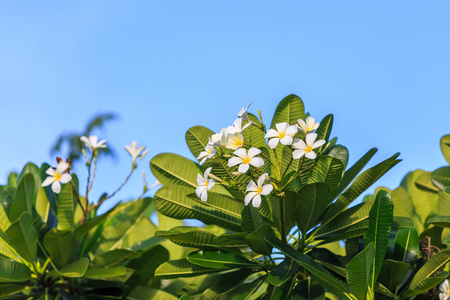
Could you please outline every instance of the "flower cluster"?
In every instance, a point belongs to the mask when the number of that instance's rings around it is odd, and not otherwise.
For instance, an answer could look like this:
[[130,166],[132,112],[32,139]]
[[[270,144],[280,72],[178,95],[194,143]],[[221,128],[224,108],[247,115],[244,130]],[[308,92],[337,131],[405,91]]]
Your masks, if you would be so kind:
[[[209,160],[214,160],[217,156],[228,159],[227,166],[230,168],[238,165],[238,171],[231,174],[237,176],[247,173],[252,170],[248,176],[255,179],[249,181],[245,189],[246,195],[244,201],[246,206],[251,202],[254,207],[259,207],[261,203],[261,195],[269,195],[274,189],[274,185],[271,183],[263,185],[265,181],[270,179],[268,174],[263,172],[260,168],[264,166],[265,162],[263,158],[258,155],[262,155],[261,150],[252,146],[251,142],[246,141],[243,134],[244,130],[253,125],[264,132],[264,136],[268,141],[269,148],[275,150],[279,144],[290,146],[294,149],[291,160],[301,158],[316,159],[317,154],[314,150],[325,144],[325,140],[321,139],[317,140],[318,134],[313,132],[321,125],[315,119],[309,116],[304,120],[299,118],[294,126],[284,122],[275,124],[275,128],[269,129],[266,133],[264,125],[253,122],[249,117],[248,111],[250,104],[246,108],[242,107],[238,114],[239,117],[234,121],[233,125],[221,129],[219,133],[216,133],[211,136],[204,150],[200,152],[197,158],[201,166]],[[209,178],[212,174],[212,168],[210,167],[205,171],[204,176],[198,173],[196,193],[199,198],[203,201],[207,201],[207,191],[211,189],[216,183],[214,179],[219,180],[221,179],[214,176]],[[229,183],[221,180],[220,185]],[[263,157],[270,162],[270,157]],[[257,181],[255,174],[259,172]],[[298,135],[299,131],[305,133]],[[245,192],[242,186],[241,191]],[[305,139],[299,138],[300,135]],[[252,165],[253,169],[249,169]]]

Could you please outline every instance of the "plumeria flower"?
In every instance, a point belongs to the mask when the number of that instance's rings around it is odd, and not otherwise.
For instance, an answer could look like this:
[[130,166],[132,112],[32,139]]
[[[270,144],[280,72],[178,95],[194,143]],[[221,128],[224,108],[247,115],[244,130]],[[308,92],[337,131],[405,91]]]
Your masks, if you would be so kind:
[[445,279],[441,284],[439,287],[439,291],[440,291],[439,295],[439,299],[442,300],[446,300],[450,299],[449,283],[448,279]]
[[243,135],[237,132],[234,133],[229,135],[228,135],[227,139],[226,148],[229,149],[236,150],[243,146],[244,142],[244,138]]
[[133,162],[135,162],[138,157],[141,155],[141,158],[142,158],[147,154],[147,150],[144,150],[145,148],[145,146],[140,146],[142,147],[137,148],[137,144],[136,141],[132,141],[130,145],[128,146],[127,144],[125,147],[126,151],[130,154],[133,159]]
[[304,154],[307,158],[311,159],[315,159],[317,155],[316,154],[316,153],[312,150],[321,146],[325,143],[325,140],[320,140],[316,141],[317,135],[316,133],[310,133],[308,134],[307,134],[305,139],[306,143],[302,140],[300,139],[296,139],[292,146],[297,150],[294,150],[292,154],[294,159],[298,159],[302,157]]
[[227,137],[228,133],[226,128],[222,128],[220,132],[213,135],[211,137],[208,143],[209,144],[212,146],[214,146],[225,147],[227,143]]
[[238,118],[234,121],[234,122],[232,126],[228,126],[227,128],[228,134],[238,133],[242,133],[244,129],[245,129],[251,125],[251,123],[248,123],[243,126],[245,127],[242,127],[242,120],[244,119]]
[[162,184],[159,180],[155,180],[157,181],[151,186],[148,188],[150,189],[154,188],[158,186],[161,186]]
[[257,181],[257,185],[252,179],[249,183],[246,189],[249,193],[246,195],[244,201],[247,206],[252,199],[252,203],[253,207],[259,207],[261,203],[261,195],[267,195],[271,193],[274,187],[270,184],[263,185],[266,179],[266,175],[269,175],[267,174],[262,174]]
[[242,107],[238,114],[239,117],[243,119],[241,120],[248,121],[249,123],[253,122],[249,119],[248,114],[248,110],[249,106],[254,102],[251,102],[244,110],[244,107]]
[[286,122],[281,122],[283,123],[277,123],[276,126],[277,130],[273,129],[269,129],[265,136],[265,138],[270,138],[268,144],[271,149],[273,149],[277,146],[279,142],[284,145],[291,145],[293,142],[293,137],[297,132],[298,130],[296,126],[292,125],[290,125]]
[[80,138],[91,151],[92,152],[93,152],[98,148],[106,148],[107,146],[105,144],[107,140],[106,139],[104,140],[98,141],[98,137],[92,135],[88,137],[83,136]]
[[255,167],[260,167],[264,165],[264,163],[263,159],[259,157],[254,157],[262,152],[260,150],[256,148],[253,147],[248,150],[248,152],[244,149],[242,148],[237,150],[233,152],[237,157],[233,157],[228,160],[228,167],[230,167],[235,166],[239,164],[238,172],[243,173],[247,172],[248,168],[249,170],[249,165],[253,165]]
[[306,118],[306,122],[301,119],[299,119],[297,120],[298,126],[299,129],[305,133],[312,132],[318,128],[320,124],[319,122],[315,122],[315,119],[309,116]]
[[195,191],[197,195],[203,202],[207,202],[207,190],[209,190],[214,186],[215,182],[212,178],[208,180],[209,173],[211,172],[212,168],[210,167],[204,171],[204,177],[201,176],[201,174],[198,174],[197,179],[197,185],[198,185]]
[[203,158],[200,163],[201,166],[206,160],[210,158],[216,154],[216,151],[214,147],[208,144],[205,148],[205,150],[201,152],[197,158],[198,159],[199,159]]
[[51,187],[54,193],[59,193],[61,190],[61,183],[65,184],[71,181],[72,179],[71,175],[70,174],[66,172],[69,168],[69,163],[63,161],[59,161],[57,168],[51,167],[46,170],[46,174],[49,175],[44,181],[42,184],[43,187],[47,186],[51,184]]

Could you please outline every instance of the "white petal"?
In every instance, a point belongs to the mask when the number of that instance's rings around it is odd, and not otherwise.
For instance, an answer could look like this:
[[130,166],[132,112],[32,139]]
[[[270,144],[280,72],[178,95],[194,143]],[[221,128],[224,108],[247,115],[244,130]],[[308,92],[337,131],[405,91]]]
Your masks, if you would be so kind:
[[241,131],[242,131],[249,127],[251,124],[249,121],[248,123],[247,123],[243,126]]
[[262,167],[264,165],[264,161],[263,159],[258,157],[255,157],[251,159],[250,164],[254,166],[255,167]]
[[200,198],[202,193],[206,190],[206,186],[198,186],[195,191],[198,197]]
[[306,131],[307,130],[307,126],[304,120],[302,119],[298,119],[297,121],[299,124],[299,126],[302,131]]
[[315,119],[310,116],[309,115],[306,119],[306,125],[308,129],[308,130],[312,130],[313,127],[315,123]]
[[101,141],[97,143],[96,148],[105,148],[108,146],[104,145],[107,141],[105,138],[105,140],[101,140]]
[[317,129],[320,125],[319,121],[318,123],[317,121],[312,128],[311,130],[313,131]]
[[294,135],[298,132],[298,128],[295,126],[289,126],[285,131],[286,134],[290,135]]
[[208,155],[208,152],[206,151],[202,151],[196,159],[200,159]]
[[52,189],[54,193],[59,193],[61,190],[61,183],[60,185],[59,181],[54,181],[51,186]]
[[247,154],[246,150],[241,148],[242,149],[239,149],[233,152],[236,156],[243,158],[244,158],[248,155]]
[[201,195],[201,201],[206,202],[207,200],[207,192],[208,191],[204,190]]
[[242,158],[238,157],[233,157],[228,160],[228,167],[231,167],[242,163],[243,162]]
[[212,169],[212,167],[210,167],[206,169],[204,173],[204,177],[206,181]]
[[306,141],[306,145],[310,146],[310,145],[312,146],[317,137],[317,134],[315,133],[310,133],[308,134],[307,134],[305,139]]
[[227,128],[227,132],[230,134],[233,134],[238,132],[234,126],[228,126]]
[[58,165],[55,171],[55,173],[60,173],[60,174],[64,172],[69,168],[69,164],[63,161],[61,161]]
[[95,147],[97,146],[98,138],[97,136],[91,136],[93,135],[89,136],[89,140],[91,144],[91,146]]
[[207,180],[204,179],[201,175],[202,174],[197,174],[197,185],[200,186],[205,186],[207,181]]
[[257,195],[253,198],[252,203],[253,207],[259,207],[261,203],[261,196],[259,195]]
[[324,143],[325,145],[325,140],[321,139],[323,140],[319,140],[315,142],[314,141],[313,148],[313,149],[317,148],[323,145]]
[[248,171],[249,167],[249,164],[240,164],[238,170],[240,173],[244,173]]
[[260,188],[263,184],[265,180],[266,174],[262,174],[258,179],[257,183]]
[[51,184],[55,181],[55,177],[50,176],[46,178],[42,184],[43,187],[47,186]]
[[279,137],[279,133],[275,130],[273,129],[269,129],[265,135],[265,138],[268,138]]
[[247,186],[246,189],[246,191],[255,192],[258,190],[258,187],[252,179]]
[[72,180],[72,176],[71,175],[67,173],[63,173],[61,176],[60,181],[61,183],[65,184],[71,181]]
[[205,164],[204,163],[208,157],[204,157],[200,162],[199,164],[201,165]]
[[314,151],[312,151],[308,153],[305,153],[305,157],[309,158],[310,159],[315,159],[317,155],[316,154]]
[[207,190],[209,190],[215,185],[215,181],[212,179],[211,178],[208,182]]
[[302,150],[307,148],[307,146],[304,141],[300,139],[296,139],[292,145],[294,148]]
[[86,146],[90,145],[90,141],[89,140],[86,136],[82,136],[81,138],[80,136],[80,140],[85,143]]
[[280,140],[281,144],[286,145],[291,145],[293,141],[292,137],[289,135],[285,135],[285,137]]
[[271,149],[277,148],[276,147],[278,144],[280,139],[278,138],[273,138],[269,140],[268,144]]
[[46,170],[46,174],[53,176],[55,175],[55,169],[54,169],[51,167]]
[[298,159],[302,157],[306,152],[303,150],[296,150],[292,152],[292,153],[294,159]]
[[252,158],[257,155],[261,153],[261,150],[257,148],[253,147],[249,149],[248,152],[248,157],[251,158]]
[[248,204],[251,200],[253,198],[258,194],[255,192],[251,192],[249,193],[245,196],[244,202],[246,206],[247,204],[248,206]]
[[277,130],[279,133],[284,132],[285,132],[286,128],[290,125],[286,122],[281,122],[283,123],[277,123],[276,126]]
[[271,193],[273,189],[273,186],[270,184],[265,185],[263,187],[263,191],[260,193],[263,195],[267,195]]

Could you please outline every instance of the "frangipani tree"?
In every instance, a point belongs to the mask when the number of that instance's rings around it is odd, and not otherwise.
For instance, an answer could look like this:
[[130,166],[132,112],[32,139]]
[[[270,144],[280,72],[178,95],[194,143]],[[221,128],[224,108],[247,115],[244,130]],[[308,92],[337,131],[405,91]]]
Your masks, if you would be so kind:
[[[198,219],[209,226],[204,227],[180,226],[164,231],[157,231],[156,235],[170,240],[176,244],[192,248],[192,252],[184,259],[171,260],[156,269],[157,277],[163,279],[186,278],[185,286],[180,290],[179,295],[201,299],[286,299],[294,297],[301,299],[337,299],[372,299],[380,293],[393,298],[416,295],[425,292],[424,288],[442,281],[442,277],[430,279],[434,273],[417,272],[411,289],[392,292],[379,281],[379,275],[383,270],[388,240],[391,230],[413,228],[414,224],[410,218],[394,216],[391,197],[384,191],[377,194],[374,199],[348,208],[352,203],[384,174],[399,162],[397,154],[360,173],[378,149],[371,149],[351,167],[347,169],[348,153],[347,147],[337,144],[337,138],[330,139],[333,116],[328,114],[320,123],[305,113],[302,99],[290,94],[279,103],[268,129],[259,110],[258,117],[248,112],[249,106],[242,108],[234,124],[216,133],[203,126],[191,127],[186,134],[186,142],[198,163],[172,153],[159,154],[152,159],[150,165],[152,172],[163,186],[154,196],[154,204],[159,213],[177,219]],[[351,241],[344,250],[338,242],[343,240]]]

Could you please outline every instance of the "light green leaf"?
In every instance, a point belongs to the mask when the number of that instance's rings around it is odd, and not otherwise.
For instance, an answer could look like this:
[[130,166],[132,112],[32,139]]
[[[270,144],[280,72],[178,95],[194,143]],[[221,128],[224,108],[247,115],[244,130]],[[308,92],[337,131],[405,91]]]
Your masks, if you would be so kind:
[[448,277],[448,272],[443,272],[438,275],[434,277],[428,277],[421,280],[413,289],[410,284],[410,286],[408,290],[404,291],[401,295],[402,298],[408,298],[425,292],[431,289],[439,284]]
[[[252,147],[258,148],[267,146],[266,145],[266,139],[265,139],[263,131],[258,128],[258,127],[254,125],[250,125],[247,129],[243,131],[244,138],[250,143]],[[260,126],[260,123],[258,119],[255,115],[249,113],[248,116],[251,121],[259,126]]]
[[184,277],[194,277],[200,275],[211,273],[215,273],[221,271],[226,270],[226,268],[221,269],[215,268],[208,268],[197,265],[191,263],[185,259],[178,260],[171,260],[164,263],[157,268],[155,272],[155,276],[162,279],[168,279]]
[[278,105],[274,114],[270,128],[275,128],[277,123],[287,122],[288,124],[292,125],[296,123],[298,119],[304,119],[304,105],[302,100],[298,96],[291,94],[283,99]]
[[19,182],[18,187],[14,195],[14,199],[9,207],[9,218],[11,222],[17,221],[24,211],[32,214],[32,208],[34,188],[35,183],[32,174],[25,174]]
[[197,187],[196,178],[199,173],[203,175],[204,172],[201,170],[199,165],[188,159],[178,155],[171,153],[162,153],[157,155],[151,160],[150,165],[151,170],[154,175],[164,186],[173,185],[177,185],[196,188]]
[[[73,278],[78,278],[83,277],[83,276],[86,272],[89,265],[89,260],[84,257],[60,269],[56,270],[56,274],[57,273],[63,276]],[[51,271],[49,274],[53,272],[55,271]]]
[[11,224],[3,206],[1,204],[0,207],[0,230],[5,231],[8,229]]
[[72,231],[60,231],[55,228],[45,234],[43,242],[44,247],[49,254],[52,260],[59,269],[73,262],[76,258],[77,244],[74,235]]
[[431,181],[435,186],[441,190],[443,190],[448,186],[450,186],[450,167],[442,167],[435,170],[431,173]]
[[10,298],[6,298],[6,296],[19,294],[20,293],[29,292],[27,291],[31,289],[29,288],[31,287],[18,284],[6,283],[0,285],[0,297],[5,297],[5,299],[12,299]]
[[420,268],[418,272],[415,275],[412,280],[409,289],[413,290],[420,286],[436,272],[450,260],[450,249],[444,249],[431,258],[424,266]]
[[58,194],[56,196],[57,216],[58,220],[57,230],[73,230],[75,227],[74,221],[74,217],[76,205],[76,201],[74,198],[72,187],[70,184],[64,184],[61,188],[61,192]]
[[17,262],[3,259],[0,259],[0,282],[4,281],[9,282],[19,282],[24,281],[31,280],[31,272],[29,268],[25,265]]
[[96,256],[94,260],[93,260],[91,264],[91,268],[110,268],[118,265],[125,261],[140,257],[140,254],[126,249],[115,249],[110,251],[109,251]]
[[113,277],[122,276],[126,273],[126,268],[122,266],[115,266],[117,267],[101,268],[89,268],[85,273],[83,277],[86,278],[94,279],[98,279],[100,280],[109,278]]
[[368,292],[371,287],[371,281],[372,271],[375,255],[375,248],[374,243],[370,242],[365,248],[365,249],[358,254],[348,263],[346,267],[347,273],[347,282],[351,289],[353,293],[357,298],[361,300],[365,300]]
[[33,225],[33,220],[31,216],[28,212],[24,212],[19,219],[12,223],[6,232],[9,239],[9,243],[14,247],[15,251],[24,259],[29,262],[34,262],[37,252],[37,247],[38,235]]
[[80,225],[75,228],[74,233],[76,240],[80,239],[88,233],[88,232],[99,224],[109,216],[120,204],[119,202],[118,204],[113,207],[106,212],[99,216],[97,216],[91,219],[86,221]]
[[238,268],[256,268],[259,266],[253,262],[246,259],[239,255],[233,253],[218,251],[201,251],[199,252],[192,253],[187,256],[187,260],[192,263],[201,266],[211,268],[225,268],[229,269]]
[[186,142],[191,152],[194,156],[195,158],[199,156],[199,155],[205,148],[210,138],[214,133],[213,131],[205,127],[201,126],[195,126],[191,128],[186,132],[185,136]]
[[178,219],[197,219],[207,224],[214,224],[235,231],[242,231],[241,226],[241,212],[244,207],[243,203],[234,198],[208,191],[208,198],[207,202],[193,199],[187,196],[193,192],[192,188],[177,186],[162,186],[154,196],[154,204],[156,208],[161,214]]
[[434,216],[427,221],[427,224],[432,224],[436,226],[447,228],[450,228],[450,216]]
[[296,208],[297,223],[300,230],[305,234],[310,229],[317,223],[318,219],[325,210],[328,205],[330,201],[330,187],[327,183],[318,182],[316,183],[308,184],[300,189],[296,196],[297,207]]
[[39,216],[42,218],[43,222],[47,223],[49,218],[51,206],[49,199],[43,187],[39,185],[38,193],[37,193],[35,209]]

